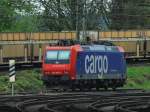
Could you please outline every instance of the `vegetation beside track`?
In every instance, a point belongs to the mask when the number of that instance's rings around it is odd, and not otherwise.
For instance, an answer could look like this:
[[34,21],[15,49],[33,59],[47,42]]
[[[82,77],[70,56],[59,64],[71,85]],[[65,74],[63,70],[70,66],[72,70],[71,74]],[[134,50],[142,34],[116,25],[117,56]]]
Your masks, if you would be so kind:
[[[34,92],[42,90],[44,87],[44,86],[41,80],[41,71],[39,69],[35,69],[33,70],[28,70],[20,71],[16,72],[16,76],[15,89],[16,92],[26,92],[24,91],[30,92]],[[128,72],[128,76],[127,83],[125,86],[125,88],[143,89],[149,89],[150,91],[150,67],[146,66],[137,66],[135,67],[128,67],[127,74]],[[6,93],[10,92],[11,88],[11,83],[10,85],[9,80],[8,73],[0,73],[0,93]]]
[[[42,89],[44,87],[42,82],[41,79],[40,70],[34,69],[36,70],[28,70],[20,71],[16,72],[16,82],[14,83],[15,87],[15,92],[26,92],[24,91],[32,92],[30,91],[34,92],[38,91]],[[0,73],[0,93],[4,92],[5,93],[12,92],[10,91],[11,89],[11,83],[9,83],[9,80],[8,73]]]
[[128,73],[127,84],[126,83],[125,88],[131,88],[140,89],[144,89],[148,90],[146,89],[150,90],[150,67],[148,66],[136,66],[134,67],[128,67],[127,72]]

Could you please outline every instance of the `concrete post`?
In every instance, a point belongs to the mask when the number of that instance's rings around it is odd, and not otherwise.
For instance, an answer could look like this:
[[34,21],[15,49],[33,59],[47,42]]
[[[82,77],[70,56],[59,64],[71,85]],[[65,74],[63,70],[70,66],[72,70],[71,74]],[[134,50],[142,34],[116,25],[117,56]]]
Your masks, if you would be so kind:
[[27,45],[25,43],[24,48],[24,59],[26,63],[28,60],[27,56],[28,58],[27,53]]
[[42,47],[40,43],[39,45],[39,61],[41,61],[42,57]]
[[140,55],[140,44],[141,43],[137,42],[136,47],[136,56],[139,57]]
[[1,44],[0,47],[0,63],[3,63],[3,49]]

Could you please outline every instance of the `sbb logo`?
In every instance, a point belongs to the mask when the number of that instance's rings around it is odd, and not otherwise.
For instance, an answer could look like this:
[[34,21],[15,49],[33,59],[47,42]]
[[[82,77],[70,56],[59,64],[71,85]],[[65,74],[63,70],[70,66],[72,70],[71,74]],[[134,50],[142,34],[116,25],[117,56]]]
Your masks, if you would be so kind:
[[87,74],[92,73],[90,74],[97,73],[101,73],[101,74],[109,72],[108,71],[108,60],[107,56],[103,55],[105,56],[98,55],[96,56],[92,55],[88,56],[90,55],[86,55],[85,60],[85,71]]

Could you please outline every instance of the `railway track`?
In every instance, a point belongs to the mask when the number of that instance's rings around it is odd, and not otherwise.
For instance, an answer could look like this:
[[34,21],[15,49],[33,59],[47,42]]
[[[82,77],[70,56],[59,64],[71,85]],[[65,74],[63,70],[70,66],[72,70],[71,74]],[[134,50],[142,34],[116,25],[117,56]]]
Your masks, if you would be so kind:
[[124,92],[109,92],[111,91],[105,92],[85,92],[59,93],[51,93],[43,95],[26,95],[22,96],[22,95],[12,97],[8,96],[0,96],[0,112],[150,112],[150,94],[149,92],[135,91],[133,93],[131,89],[128,93],[128,91]]
[[[34,68],[41,68],[42,66],[41,67],[41,62],[30,62],[26,63],[17,63],[15,64],[15,68],[17,71],[26,70],[32,70]],[[6,70],[6,73],[9,69],[9,64],[0,64],[0,72],[5,72]]]

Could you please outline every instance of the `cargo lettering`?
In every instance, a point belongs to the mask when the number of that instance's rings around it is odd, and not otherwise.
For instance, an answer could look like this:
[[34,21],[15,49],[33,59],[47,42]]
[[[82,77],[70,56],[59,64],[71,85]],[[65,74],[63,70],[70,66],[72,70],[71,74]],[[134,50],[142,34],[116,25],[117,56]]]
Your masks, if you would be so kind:
[[91,56],[87,55],[86,54],[85,61],[85,71],[87,74],[92,73],[90,74],[97,73],[101,73],[101,74],[109,72],[108,71],[108,60],[107,56],[103,55],[105,56],[98,55],[100,56],[89,55]]

